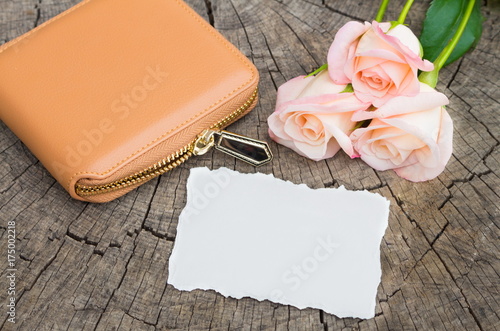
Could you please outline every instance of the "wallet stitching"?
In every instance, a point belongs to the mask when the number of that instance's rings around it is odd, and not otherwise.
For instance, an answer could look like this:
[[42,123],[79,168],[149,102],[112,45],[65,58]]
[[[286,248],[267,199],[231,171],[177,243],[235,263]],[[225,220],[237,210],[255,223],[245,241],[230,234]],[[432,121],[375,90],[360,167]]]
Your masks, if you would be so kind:
[[[237,91],[254,79],[255,75],[254,71],[250,65],[245,60],[242,55],[235,51],[235,46],[232,45],[218,34],[208,27],[206,22],[202,21],[198,16],[194,15],[193,11],[180,1],[176,0],[176,3],[198,22],[203,28],[217,39],[247,67],[250,69],[251,75],[250,79],[249,79],[225,96],[203,110],[182,123],[153,140],[117,163],[104,172],[86,172],[86,171],[74,173],[68,181],[68,188],[71,192],[71,183],[76,176],[83,174],[90,174],[103,175],[107,174],[125,162],[149,147],[166,136],[173,131],[174,131],[196,118],[205,113],[214,106],[233,95]],[[92,0],[87,0],[87,3]],[[49,21],[45,23],[51,22]]]

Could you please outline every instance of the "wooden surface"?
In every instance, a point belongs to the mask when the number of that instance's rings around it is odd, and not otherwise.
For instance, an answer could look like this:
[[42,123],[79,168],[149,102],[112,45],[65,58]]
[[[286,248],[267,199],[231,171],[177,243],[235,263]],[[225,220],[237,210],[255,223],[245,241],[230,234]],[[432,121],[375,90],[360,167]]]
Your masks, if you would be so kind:
[[[89,204],[72,200],[28,150],[2,122],[0,132],[0,271],[0,308],[2,329],[37,330],[323,330],[500,330],[499,194],[500,190],[499,117],[499,47],[500,43],[499,2],[487,0],[482,10],[486,18],[483,37],[475,51],[442,71],[438,88],[450,98],[449,111],[455,123],[454,153],[444,173],[435,180],[415,185],[399,178],[392,172],[375,172],[361,161],[340,154],[328,161],[309,161],[272,142],[276,160],[258,170],[295,183],[304,183],[314,188],[344,185],[350,189],[364,189],[381,194],[392,201],[389,225],[381,247],[383,275],[377,296],[376,317],[369,320],[341,319],[316,309],[299,309],[266,301],[226,298],[212,291],[181,292],[166,284],[168,259],[175,240],[178,217],[186,201],[185,185],[190,167],[201,166],[216,168],[223,166],[243,172],[256,172],[254,168],[220,154],[210,154],[191,160],[177,169],[108,204]],[[375,16],[378,2],[353,0],[282,0],[189,0],[190,4],[254,62],[261,74],[261,100],[255,111],[231,127],[232,131],[268,140],[266,119],[273,110],[277,86],[294,77],[312,70],[325,62],[327,50],[336,31],[349,20],[370,20]],[[0,0],[0,42],[11,40],[78,2],[74,0]],[[17,324],[7,323],[7,224],[15,219],[17,232],[16,274]],[[419,31],[429,1],[417,1],[407,20],[415,31]],[[395,19],[402,2],[393,0],[387,17]]]

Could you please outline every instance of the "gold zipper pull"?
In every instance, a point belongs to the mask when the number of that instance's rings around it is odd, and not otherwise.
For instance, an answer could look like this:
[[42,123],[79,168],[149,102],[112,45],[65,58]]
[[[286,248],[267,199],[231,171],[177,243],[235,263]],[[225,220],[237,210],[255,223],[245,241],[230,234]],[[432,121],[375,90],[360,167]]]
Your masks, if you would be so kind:
[[214,136],[215,131],[209,129],[202,132],[195,141],[193,146],[193,150],[192,151],[193,155],[203,155],[207,153],[214,145],[215,141]]
[[193,146],[193,155],[202,155],[204,154],[213,147],[218,150],[254,166],[259,166],[271,161],[273,157],[271,150],[266,142],[222,130],[206,130],[198,137]]

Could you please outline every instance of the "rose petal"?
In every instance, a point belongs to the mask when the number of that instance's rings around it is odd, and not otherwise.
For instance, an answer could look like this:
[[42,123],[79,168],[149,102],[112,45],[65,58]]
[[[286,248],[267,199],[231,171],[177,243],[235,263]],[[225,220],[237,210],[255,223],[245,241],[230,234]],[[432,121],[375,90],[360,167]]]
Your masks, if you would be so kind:
[[440,130],[437,138],[438,146],[440,150],[441,154],[441,163],[445,165],[447,164],[452,154],[453,136],[453,123],[452,119],[449,114],[443,106],[442,108],[442,114]]
[[280,118],[279,114],[275,112],[268,117],[268,121],[269,131],[271,135],[271,131],[275,136],[285,139],[290,140],[291,138],[284,131],[284,119]]
[[357,57],[356,60],[356,71],[360,71],[374,67],[378,65],[387,61],[387,60],[382,58],[376,57],[363,56],[361,57]]
[[408,65],[408,63],[404,55],[394,50],[379,48],[372,48],[359,53],[359,49],[356,56],[360,57],[364,57],[379,58],[386,60],[403,63]]
[[269,134],[272,140],[276,141],[275,142],[284,146],[291,149],[297,153],[303,156],[306,156],[299,150],[297,148],[293,142],[292,140],[284,139],[281,138],[275,135],[274,135],[272,131],[269,131]]
[[390,117],[381,119],[383,122],[400,129],[417,137],[422,140],[426,139],[430,139],[435,142],[437,140],[437,136],[439,132],[439,128],[441,115],[441,107],[437,107],[428,110]]
[[286,134],[292,139],[290,140],[299,141],[307,141],[307,140],[302,134],[302,130],[301,130],[303,123],[302,125],[298,122],[301,118],[300,117],[301,114],[296,113],[288,117],[284,123],[284,127],[283,129]]
[[372,25],[373,30],[378,37],[384,40],[391,46],[398,50],[401,54],[405,56],[407,62],[410,64],[423,71],[430,71],[434,69],[434,65],[430,62],[426,60],[425,61],[421,59],[418,52],[414,52],[408,47],[401,42],[398,38],[384,33],[380,27],[378,22],[374,21]]
[[345,24],[337,33],[329,49],[328,56],[327,55],[328,69],[329,73],[334,82],[338,84],[346,84],[350,83],[350,79],[344,72],[344,68],[348,58],[350,48],[370,27],[370,23],[366,22],[364,24],[352,21]]
[[324,70],[315,76],[313,80],[310,80],[307,86],[303,90],[296,98],[300,98],[312,96],[316,96],[326,94],[334,94],[342,92],[346,86],[345,84],[341,85],[335,84],[332,79],[331,79],[327,70]]
[[390,160],[380,158],[373,152],[371,148],[371,144],[367,143],[368,140],[373,140],[372,136],[376,130],[387,128],[388,126],[375,119],[367,128],[363,128],[357,129],[352,133],[350,137],[353,142],[353,146],[355,150],[360,156],[363,161],[376,170],[380,170],[381,171],[391,169],[395,167],[394,163]]
[[320,116],[326,131],[330,132],[342,149],[351,157],[355,154],[351,139],[350,140],[349,135],[354,128],[356,123],[351,120],[351,115],[348,113],[342,113],[334,115],[324,115]]
[[317,75],[307,77],[303,75],[294,78],[281,85],[278,89],[276,106],[277,110],[283,104],[300,98],[325,94],[330,94],[339,93],[345,89],[345,85],[338,85],[333,82],[329,76],[328,72],[325,70]]
[[395,165],[394,164],[391,160],[386,159],[382,159],[376,156],[372,153],[368,153],[364,150],[361,154],[361,159],[371,167],[376,170],[380,171],[391,170],[389,169],[394,169]]
[[420,87],[420,83],[418,80],[417,70],[413,68],[411,68],[411,69],[407,71],[406,75],[403,79],[400,84],[399,88],[397,95],[395,92],[394,96],[406,96],[410,97],[415,96],[419,93]]
[[399,150],[410,150],[410,151],[422,148],[426,146],[424,142],[422,140],[415,136],[411,134],[406,134],[403,130],[399,129],[399,131],[404,133],[396,138],[388,139],[393,145],[393,146]]
[[377,22],[378,25],[381,30],[385,33],[386,33],[391,29],[392,25],[390,22]]
[[[395,87],[399,89],[401,85],[405,78],[411,70],[408,66],[404,64],[391,61],[386,61],[380,66],[384,71],[392,82],[394,82]],[[419,91],[418,84],[415,93],[416,95]]]
[[308,114],[304,114],[302,117],[306,119],[306,121],[302,126],[302,135],[309,141],[313,141],[318,140],[323,134],[324,136],[324,131],[325,129],[321,120],[316,116]]
[[295,100],[304,89],[314,78],[313,76],[307,77],[303,75],[294,78],[286,82],[279,87],[277,93],[277,102],[276,100],[277,107],[282,104],[291,100]]
[[[420,52],[421,50],[420,46],[420,42],[411,29],[406,26],[400,24],[387,31],[381,27],[382,31],[387,35],[397,38],[401,44],[405,46],[411,51],[419,56],[421,56]],[[378,25],[381,26],[381,24]]]
[[375,120],[367,127],[373,130],[369,139],[365,140],[367,144],[373,143],[374,141],[381,140],[385,140],[400,136],[405,134],[405,132],[397,128],[391,126],[387,124],[380,120]]
[[396,173],[400,176],[411,181],[416,182],[424,181],[432,179],[438,176],[444,169],[452,154],[452,146],[453,124],[452,120],[448,113],[443,108],[440,128],[440,132],[438,138],[438,142],[439,156],[435,167],[426,167],[419,163],[416,163],[403,168],[396,169]]
[[381,107],[374,111],[358,111],[353,116],[353,121],[359,121],[376,118],[386,118],[399,115],[424,111],[446,105],[449,103],[448,98],[443,94],[433,89],[424,83],[420,83],[420,93],[413,97],[401,96],[394,97],[389,100]]
[[315,161],[317,161],[332,157],[340,148],[336,146],[335,140],[331,145],[329,137],[321,144],[316,145],[316,146],[308,144],[303,142],[295,141],[294,142],[295,147],[299,154],[307,157]]
[[[373,50],[378,50],[393,54],[397,54],[397,50],[389,43],[385,41],[385,39],[380,36],[374,28],[373,24],[378,22],[374,22],[369,30],[366,31],[360,39],[356,49],[356,55],[360,55],[362,56],[369,52]],[[381,33],[385,36],[383,32]],[[380,28],[377,29],[380,30]]]
[[297,112],[297,111],[313,113],[336,113],[357,111],[367,109],[371,104],[362,102],[355,97],[353,93],[340,93],[342,94],[325,95],[314,97],[309,97],[291,102],[286,103],[286,110],[283,112]]
[[[376,66],[374,67],[363,71],[358,73],[354,76],[352,84],[355,91],[356,96],[363,101],[367,102],[371,102],[378,98],[382,98],[386,95],[388,90],[392,87],[393,84],[389,76],[384,71],[381,66]],[[379,81],[378,83],[374,82],[372,77],[376,77]],[[366,95],[366,99],[362,97]]]

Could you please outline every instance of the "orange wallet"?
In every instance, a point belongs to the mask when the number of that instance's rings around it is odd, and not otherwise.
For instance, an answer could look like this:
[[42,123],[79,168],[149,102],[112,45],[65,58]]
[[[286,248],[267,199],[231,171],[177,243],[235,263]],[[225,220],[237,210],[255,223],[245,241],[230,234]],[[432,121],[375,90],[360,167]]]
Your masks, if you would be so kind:
[[29,32],[0,47],[0,117],[44,165],[73,198],[93,202],[105,202],[115,199],[145,182],[181,164],[192,155],[201,154],[214,147],[256,166],[270,161],[272,156],[267,144],[221,130],[250,111],[257,102],[258,72],[252,63],[210,25],[180,0],[85,0]]

